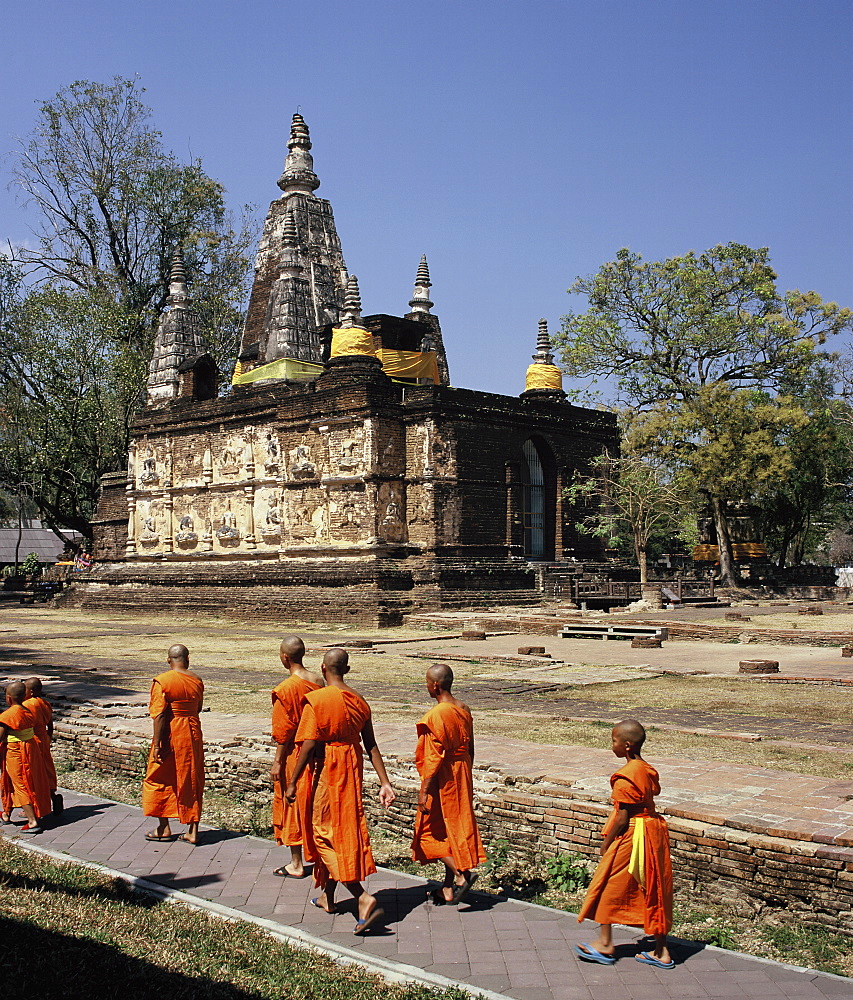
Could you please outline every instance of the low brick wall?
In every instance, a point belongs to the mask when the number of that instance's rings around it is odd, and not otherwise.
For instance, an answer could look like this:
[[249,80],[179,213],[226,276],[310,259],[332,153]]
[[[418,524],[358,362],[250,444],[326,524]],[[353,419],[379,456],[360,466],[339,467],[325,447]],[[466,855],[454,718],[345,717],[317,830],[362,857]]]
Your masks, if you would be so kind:
[[[744,916],[767,910],[783,910],[799,923],[826,927],[853,936],[853,849],[771,836],[761,832],[705,822],[691,817],[688,809],[678,809],[668,816],[676,891],[683,896],[719,903]],[[509,856],[520,860],[574,851],[591,860],[597,860],[601,828],[611,806],[559,781],[522,779],[493,766],[478,766],[474,773],[477,813],[486,846],[499,839],[509,844]],[[138,705],[94,705],[75,699],[56,698],[55,740],[80,765],[132,778],[140,776],[149,745],[147,712]],[[268,740],[237,737],[223,741],[206,740],[206,788],[254,804],[268,803],[271,793],[267,776],[273,751]],[[398,799],[387,812],[378,805],[376,775],[367,766],[365,807],[371,823],[407,839],[411,833],[418,788],[412,758],[387,754],[385,760]]]

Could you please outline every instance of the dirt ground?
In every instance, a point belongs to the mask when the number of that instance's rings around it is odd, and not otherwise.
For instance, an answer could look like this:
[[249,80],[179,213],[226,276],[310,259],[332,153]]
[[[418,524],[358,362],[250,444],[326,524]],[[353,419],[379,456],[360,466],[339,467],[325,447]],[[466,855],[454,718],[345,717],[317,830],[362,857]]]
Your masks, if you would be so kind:
[[[93,695],[147,693],[151,677],[165,668],[165,650],[178,640],[190,647],[193,665],[205,679],[207,705],[215,711],[266,718],[269,712],[269,692],[283,677],[276,650],[282,635],[295,631],[306,639],[308,665],[318,667],[324,647],[358,639],[374,646],[351,649],[352,683],[369,699],[377,720],[414,723],[428,705],[422,682],[428,662],[450,661],[457,677],[455,690],[476,712],[478,732],[550,743],[601,746],[602,730],[619,718],[637,717],[656,730],[655,743],[661,752],[756,763],[799,772],[849,778],[853,764],[853,687],[841,684],[853,671],[836,648],[717,644],[710,642],[666,642],[661,650],[631,650],[628,643],[531,637],[517,634],[492,636],[485,642],[462,641],[457,633],[400,629],[363,632],[301,629],[299,622],[255,626],[214,618],[186,618],[178,624],[166,617],[131,617],[10,604],[0,606],[0,673],[14,678],[30,672],[71,682]],[[800,678],[804,683],[774,684],[736,674],[740,658],[777,658],[785,675]],[[518,655],[519,645],[545,645],[551,659]],[[840,682],[830,687],[808,682],[824,675]],[[853,627],[851,613],[840,616]]]

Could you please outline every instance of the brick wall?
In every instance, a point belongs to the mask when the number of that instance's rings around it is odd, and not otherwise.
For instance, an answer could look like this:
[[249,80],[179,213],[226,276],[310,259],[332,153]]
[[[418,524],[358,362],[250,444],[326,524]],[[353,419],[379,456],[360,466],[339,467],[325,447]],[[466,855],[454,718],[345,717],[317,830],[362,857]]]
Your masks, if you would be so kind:
[[[853,936],[853,850],[770,836],[692,819],[686,809],[678,809],[679,815],[668,816],[677,894],[712,901],[745,915],[768,909],[785,911],[789,918],[812,926],[823,926]],[[555,781],[527,780],[488,766],[475,768],[476,809],[486,847],[498,838],[510,843],[509,856],[521,859],[572,851],[597,860],[600,832],[610,805]],[[71,751],[78,764],[129,777],[138,777],[149,745],[147,714],[137,705],[96,706],[77,699],[55,699],[57,741]],[[206,741],[206,788],[258,804],[268,801],[271,794],[267,776],[273,752],[268,740],[239,737],[225,741]],[[386,813],[378,804],[376,775],[367,766],[365,806],[370,822],[406,838],[410,837],[418,786],[411,758],[389,755],[384,759],[399,798]],[[129,714],[140,721],[128,724]]]

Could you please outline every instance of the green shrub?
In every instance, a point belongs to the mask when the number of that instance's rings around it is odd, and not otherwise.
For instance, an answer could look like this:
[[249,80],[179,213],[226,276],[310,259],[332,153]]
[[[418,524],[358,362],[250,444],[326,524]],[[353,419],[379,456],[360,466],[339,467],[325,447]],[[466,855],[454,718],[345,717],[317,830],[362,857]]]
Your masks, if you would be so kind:
[[34,552],[29,552],[21,564],[22,572],[29,575],[38,575],[42,569],[38,555]]
[[584,857],[576,853],[563,853],[547,860],[546,867],[549,883],[556,889],[567,892],[573,892],[586,887],[591,882],[591,876]]

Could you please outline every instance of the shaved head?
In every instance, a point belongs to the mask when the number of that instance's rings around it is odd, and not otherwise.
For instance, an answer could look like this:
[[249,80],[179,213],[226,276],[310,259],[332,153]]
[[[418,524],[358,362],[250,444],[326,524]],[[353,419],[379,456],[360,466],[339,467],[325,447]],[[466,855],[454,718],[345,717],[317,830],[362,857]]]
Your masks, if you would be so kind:
[[186,646],[179,644],[174,644],[168,649],[167,658],[171,661],[182,661],[186,666],[189,662],[189,652]]
[[349,670],[349,656],[346,650],[338,647],[327,650],[323,658],[323,666],[330,672],[342,678]]
[[26,695],[26,691],[24,683],[21,681],[15,681],[6,687],[6,694],[8,699],[14,703],[19,703],[23,701]]
[[639,721],[632,719],[629,719],[618,722],[613,730],[614,734],[629,742],[637,749],[641,748],[646,738],[646,731]]
[[42,682],[40,678],[36,676],[31,676],[33,677],[26,678],[23,682],[29,695],[36,697],[40,697],[42,693]]
[[287,658],[296,663],[301,664],[305,654],[305,646],[303,641],[300,637],[293,635],[289,635],[282,639],[280,646],[280,656],[282,659]]
[[431,664],[427,671],[427,679],[438,685],[439,689],[450,692],[454,678],[453,672],[449,665],[441,663]]

